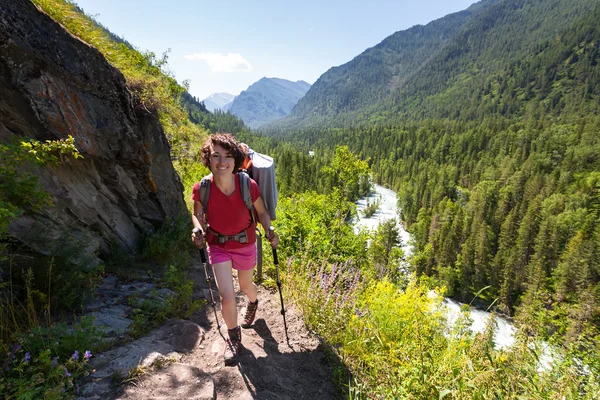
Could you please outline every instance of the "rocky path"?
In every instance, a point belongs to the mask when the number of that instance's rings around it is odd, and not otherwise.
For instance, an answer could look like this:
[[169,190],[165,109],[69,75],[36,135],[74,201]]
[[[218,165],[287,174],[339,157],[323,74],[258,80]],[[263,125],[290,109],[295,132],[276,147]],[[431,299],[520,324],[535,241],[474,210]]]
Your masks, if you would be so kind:
[[[325,352],[317,337],[307,331],[300,315],[291,305],[286,302],[286,319],[288,328],[289,344],[286,339],[278,293],[259,287],[260,304],[255,323],[251,328],[243,330],[242,348],[237,365],[229,367],[225,366],[222,357],[225,343],[226,327],[217,328],[212,307],[208,306],[187,320],[170,320],[140,339],[95,356],[93,360],[96,370],[89,381],[81,389],[79,399],[237,399],[333,399],[337,397],[332,374]],[[202,268],[194,271],[196,296],[207,298],[209,293],[204,282],[204,274]],[[240,320],[245,296],[238,291],[238,307]],[[218,298],[213,279],[213,294]],[[128,289],[137,287],[129,283]],[[109,306],[115,308],[114,299]],[[219,322],[223,323],[218,309]]]

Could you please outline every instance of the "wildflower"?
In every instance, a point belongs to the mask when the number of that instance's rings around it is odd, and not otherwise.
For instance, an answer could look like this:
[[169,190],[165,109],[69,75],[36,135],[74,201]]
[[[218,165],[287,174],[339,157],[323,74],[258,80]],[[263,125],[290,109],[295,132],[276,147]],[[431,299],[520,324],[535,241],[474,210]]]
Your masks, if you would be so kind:
[[86,350],[84,354],[84,356],[83,356],[86,361],[90,361],[88,360],[94,355],[90,352],[92,351]]
[[79,394],[80,390],[79,384],[76,384],[76,390],[77,394]]
[[15,355],[21,348],[21,346],[20,345],[15,343],[15,344],[12,345],[12,348],[10,353],[11,359],[15,359],[16,357],[16,355]]
[[65,369],[65,373],[67,377],[71,377],[72,376],[66,368]]
[[27,363],[31,360],[31,356],[29,352],[28,351],[25,355],[24,359],[22,360],[26,363]]
[[77,360],[79,359],[79,355],[78,350],[75,350],[72,356],[72,359]]
[[52,363],[52,367],[55,367],[58,363],[58,357],[54,357]]

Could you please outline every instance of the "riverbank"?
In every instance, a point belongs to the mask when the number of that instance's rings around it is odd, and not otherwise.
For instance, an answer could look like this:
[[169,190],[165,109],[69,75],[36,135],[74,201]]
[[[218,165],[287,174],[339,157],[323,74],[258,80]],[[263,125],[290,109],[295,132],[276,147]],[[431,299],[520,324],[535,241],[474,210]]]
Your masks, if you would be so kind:
[[[406,260],[413,255],[413,248],[410,234],[405,230],[400,217],[400,211],[397,205],[397,197],[394,191],[380,185],[374,184],[374,190],[369,196],[360,199],[356,202],[358,214],[358,218],[354,227],[357,232],[361,229],[375,230],[380,223],[387,220],[396,219],[401,239],[401,246]],[[514,337],[516,329],[510,320],[504,316],[496,314],[495,321],[497,326],[494,337],[494,344],[499,348],[510,346],[514,343]],[[489,305],[476,299],[468,304],[470,315],[472,321],[471,328],[474,333],[484,332],[492,313],[486,309]],[[456,321],[461,309],[466,304],[455,299],[447,297],[444,301],[448,314],[448,320],[451,325]],[[379,201],[379,208],[370,217],[366,218],[362,212],[369,204]],[[408,271],[408,264],[406,261],[398,267],[404,271]]]

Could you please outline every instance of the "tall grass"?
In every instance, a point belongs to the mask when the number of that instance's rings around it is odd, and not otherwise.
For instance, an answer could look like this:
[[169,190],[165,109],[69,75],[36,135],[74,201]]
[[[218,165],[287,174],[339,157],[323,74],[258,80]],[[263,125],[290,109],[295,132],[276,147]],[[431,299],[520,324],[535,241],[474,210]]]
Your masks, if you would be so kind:
[[542,362],[545,350],[538,339],[521,334],[514,345],[507,349],[496,349],[493,342],[495,327],[493,317],[483,333],[475,334],[469,329],[471,321],[467,311],[452,327],[447,324],[441,296],[433,296],[413,278],[406,289],[401,289],[386,279],[365,284],[359,279],[348,285],[353,270],[339,265],[315,265],[306,260],[289,264],[286,277],[293,298],[299,304],[310,327],[335,349],[353,375],[354,383],[347,389],[353,398],[418,399],[569,399],[574,398],[593,399],[600,395],[600,385],[594,372],[567,352],[556,351],[553,359]]

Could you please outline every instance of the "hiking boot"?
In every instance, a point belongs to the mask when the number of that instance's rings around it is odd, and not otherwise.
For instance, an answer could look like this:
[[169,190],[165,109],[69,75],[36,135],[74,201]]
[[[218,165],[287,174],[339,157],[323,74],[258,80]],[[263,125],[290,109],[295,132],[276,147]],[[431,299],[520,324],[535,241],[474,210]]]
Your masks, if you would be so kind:
[[236,363],[237,359],[241,346],[241,329],[239,326],[235,328],[228,330],[229,337],[226,341],[226,344],[224,354],[224,359],[225,365],[232,365]]
[[258,305],[258,299],[254,302],[252,302],[248,301],[246,308],[245,314],[241,326],[243,328],[250,328],[255,318]]

